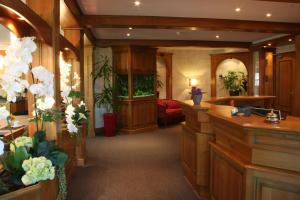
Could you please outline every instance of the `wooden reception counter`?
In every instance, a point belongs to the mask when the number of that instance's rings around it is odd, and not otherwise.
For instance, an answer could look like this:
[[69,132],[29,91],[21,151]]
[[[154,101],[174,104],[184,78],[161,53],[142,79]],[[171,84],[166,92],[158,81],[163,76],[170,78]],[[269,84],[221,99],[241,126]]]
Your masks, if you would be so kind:
[[278,124],[266,124],[263,117],[252,115],[250,117],[240,116],[231,116],[230,112],[232,108],[231,106],[217,105],[204,102],[199,106],[194,106],[191,101],[182,102],[183,111],[186,115],[186,122],[183,126],[182,143],[182,161],[185,173],[187,177],[202,198],[206,199],[221,200],[300,200],[300,118],[290,117]]

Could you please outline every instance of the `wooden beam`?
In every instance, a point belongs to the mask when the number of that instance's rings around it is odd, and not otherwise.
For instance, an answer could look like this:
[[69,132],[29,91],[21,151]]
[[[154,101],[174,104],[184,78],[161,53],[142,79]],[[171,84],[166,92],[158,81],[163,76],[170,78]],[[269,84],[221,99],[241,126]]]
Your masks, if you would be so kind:
[[208,30],[227,30],[238,31],[257,32],[280,33],[300,33],[300,23],[292,23],[272,22],[254,21],[242,20],[220,19],[198,18],[165,17],[149,16],[129,16],[107,15],[83,15],[80,19],[80,24],[84,25],[89,28],[99,28],[103,27],[118,28],[126,28],[130,27],[141,28],[151,28],[172,29],[176,29],[196,27],[196,28]]
[[[277,38],[264,41],[251,45],[251,49],[253,50],[257,50],[263,48],[276,48],[276,46],[280,46],[284,45],[293,44],[295,37],[295,35],[286,35],[288,36],[284,36]],[[271,44],[271,46],[268,46],[268,44]],[[288,40],[293,39],[290,41]]]
[[[64,0],[64,1],[66,5],[74,16],[81,27],[85,27],[85,24],[82,24],[80,19],[82,18],[83,14],[77,2],[78,1],[70,0]],[[92,44],[94,44],[96,39],[94,35],[90,29],[86,28],[84,28],[84,32]]]
[[275,2],[290,3],[300,3],[300,1],[298,0],[255,0],[258,1],[262,1]]
[[128,40],[108,39],[97,39],[95,43],[96,46],[101,47],[115,46],[126,45],[146,46],[161,47],[166,47],[185,46],[189,46],[208,47],[229,47],[244,48],[248,48],[252,45],[251,44],[250,42],[236,42],[216,41],[208,41],[188,40]]

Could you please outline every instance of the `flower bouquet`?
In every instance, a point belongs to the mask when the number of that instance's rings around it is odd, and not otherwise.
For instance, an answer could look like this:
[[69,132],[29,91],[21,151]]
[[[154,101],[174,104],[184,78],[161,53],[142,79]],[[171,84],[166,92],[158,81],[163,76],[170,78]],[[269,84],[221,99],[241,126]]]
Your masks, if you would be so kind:
[[202,89],[196,87],[192,87],[191,93],[193,102],[194,102],[194,105],[200,105],[201,99],[202,101],[202,95],[206,92],[202,92]]
[[[0,195],[11,192],[47,180],[53,180],[57,175],[59,182],[59,194],[58,199],[66,199],[66,182],[64,172],[64,165],[68,157],[65,152],[58,148],[55,141],[46,139],[45,123],[57,121],[61,116],[60,112],[52,108],[55,103],[54,97],[53,76],[55,75],[42,66],[31,67],[32,58],[32,54],[37,48],[33,38],[27,37],[25,38],[17,39],[13,41],[6,51],[6,55],[4,58],[4,72],[0,79],[0,90],[1,96],[7,97],[7,102],[15,102],[18,96],[22,94],[26,89],[31,92],[34,98],[34,103],[33,119],[30,120],[36,124],[36,131],[33,137],[23,136],[15,138],[12,128],[12,121],[11,116],[4,106],[0,108],[0,120],[6,120],[12,139],[11,141],[5,141],[7,144],[0,140],[0,158],[2,169],[0,166]],[[27,74],[31,74],[32,80],[31,86],[25,78]]]

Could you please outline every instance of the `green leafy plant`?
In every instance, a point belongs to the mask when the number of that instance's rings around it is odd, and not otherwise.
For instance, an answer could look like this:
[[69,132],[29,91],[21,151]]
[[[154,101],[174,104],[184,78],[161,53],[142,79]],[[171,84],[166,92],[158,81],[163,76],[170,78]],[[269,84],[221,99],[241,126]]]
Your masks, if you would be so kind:
[[229,71],[228,71],[226,76],[220,75],[219,77],[223,82],[225,89],[226,89],[231,93],[239,93],[243,91],[247,91],[247,78],[243,72]]
[[94,86],[95,86],[95,83],[98,78],[102,78],[103,80],[103,89],[100,93],[95,93],[94,99],[95,97],[95,105],[99,107],[104,106],[108,112],[115,111],[116,107],[113,101],[115,94],[115,88],[113,87],[111,79],[113,78],[113,69],[109,59],[107,56],[101,58],[101,61],[95,64],[96,68],[96,69],[92,74]]

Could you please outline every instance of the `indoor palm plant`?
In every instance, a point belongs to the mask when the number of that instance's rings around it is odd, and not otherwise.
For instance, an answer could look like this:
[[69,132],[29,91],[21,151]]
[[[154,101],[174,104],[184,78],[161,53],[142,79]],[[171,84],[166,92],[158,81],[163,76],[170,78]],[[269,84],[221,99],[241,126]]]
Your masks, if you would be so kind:
[[[53,122],[61,117],[60,112],[52,108],[55,103],[53,82],[54,74],[42,66],[31,67],[32,58],[32,54],[37,48],[34,42],[34,38],[26,37],[27,38],[15,39],[6,51],[6,55],[4,58],[4,70],[3,74],[0,78],[0,83],[1,95],[6,96],[7,102],[15,102],[18,96],[26,90],[32,93],[34,98],[34,105],[33,118],[31,121],[35,123],[36,127],[36,131],[33,137],[23,136],[18,138],[14,138],[11,122],[12,122],[10,113],[6,109],[6,107],[1,107],[0,120],[6,120],[7,126],[11,133],[12,141],[7,141],[7,149],[4,144],[0,139],[0,160],[3,167],[0,171],[0,193],[5,195],[0,198],[9,199],[9,193],[46,180],[53,180],[56,174],[59,180],[59,194],[58,199],[66,199],[66,185],[64,165],[68,157],[65,152],[58,148],[54,140],[47,140],[46,131],[44,124],[48,122]],[[28,73],[32,76],[32,83],[31,86],[25,78]]]
[[229,71],[228,70],[227,75],[220,75],[219,77],[223,82],[225,89],[227,89],[229,92],[230,96],[237,96],[242,92],[247,92],[247,79],[244,73],[243,72]]
[[112,65],[111,65],[107,56],[103,57],[102,56],[100,62],[96,63],[95,66],[96,69],[93,74],[92,73],[94,86],[95,88],[95,83],[98,78],[102,79],[103,83],[103,88],[101,92],[95,93],[95,105],[98,107],[103,107],[106,109],[106,113],[103,114],[104,130],[105,137],[106,136],[114,136],[116,132],[116,115],[113,111],[117,108],[116,107],[114,103],[115,89],[113,86],[111,79],[113,78],[113,70]]

